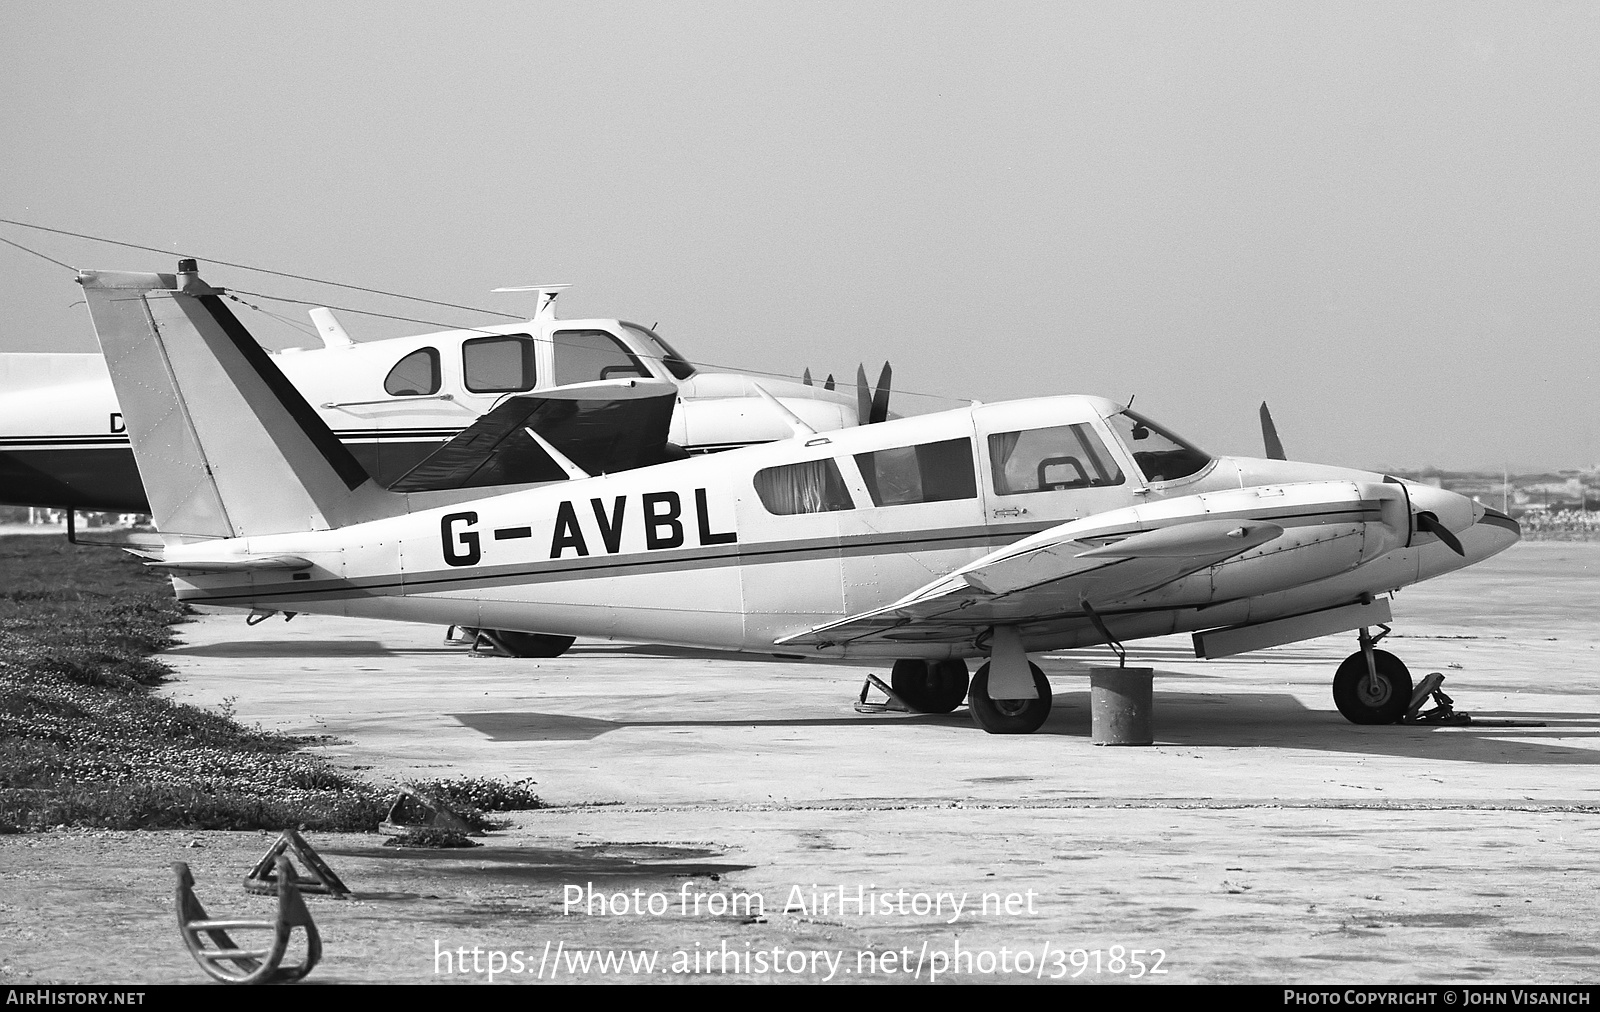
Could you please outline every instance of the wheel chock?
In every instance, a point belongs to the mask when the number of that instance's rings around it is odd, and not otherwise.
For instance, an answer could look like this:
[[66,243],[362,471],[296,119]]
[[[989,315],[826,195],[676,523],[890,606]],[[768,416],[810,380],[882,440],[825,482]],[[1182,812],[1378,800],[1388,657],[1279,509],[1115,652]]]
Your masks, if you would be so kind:
[[[186,946],[204,971],[218,981],[233,984],[288,983],[304,978],[320,960],[322,951],[319,933],[302,898],[294,867],[285,855],[278,854],[276,881],[278,904],[276,919],[269,921],[211,919],[193,892],[194,880],[187,864],[179,861],[172,865],[177,878],[176,897],[177,921]],[[272,943],[266,948],[241,949],[227,932],[243,930],[273,931]],[[304,928],[306,947],[304,962],[292,968],[281,967],[294,927]]]
[[423,829],[434,829],[462,835],[480,835],[459,815],[436,797],[422,794],[409,787],[402,787],[398,792],[385,818],[378,828],[384,835],[397,836]]
[[[1406,714],[1398,723],[1409,725],[1500,727],[1542,727],[1547,725],[1543,722],[1507,720],[1485,720],[1473,718],[1471,714],[1455,712],[1453,705],[1453,699],[1442,691],[1443,673],[1434,672],[1427,675],[1414,691]],[[1433,708],[1426,710],[1421,709],[1430,698],[1436,704]]]
[[[859,713],[913,712],[911,707],[893,691],[891,687],[876,676],[869,673],[863,685],[859,699],[854,705],[854,709]],[[883,702],[868,702],[869,690],[874,687],[883,692],[888,699]]]
[[350,890],[321,858],[313,847],[293,829],[285,831],[244,879],[244,886],[247,891],[258,894],[271,894],[280,890],[280,875],[274,873],[274,866],[287,859],[286,854],[292,854],[306,870],[307,878],[302,880],[296,875],[297,893],[311,893],[343,898],[350,896]]

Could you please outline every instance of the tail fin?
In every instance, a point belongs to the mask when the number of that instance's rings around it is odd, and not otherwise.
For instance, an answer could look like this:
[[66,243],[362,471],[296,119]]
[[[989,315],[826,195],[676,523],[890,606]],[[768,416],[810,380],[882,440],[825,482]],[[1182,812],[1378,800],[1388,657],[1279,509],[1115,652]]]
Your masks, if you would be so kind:
[[279,370],[213,289],[198,278],[193,261],[182,261],[177,275],[86,271],[79,275],[126,423],[157,528],[167,538],[227,538],[330,528],[405,512],[403,501],[380,488]]

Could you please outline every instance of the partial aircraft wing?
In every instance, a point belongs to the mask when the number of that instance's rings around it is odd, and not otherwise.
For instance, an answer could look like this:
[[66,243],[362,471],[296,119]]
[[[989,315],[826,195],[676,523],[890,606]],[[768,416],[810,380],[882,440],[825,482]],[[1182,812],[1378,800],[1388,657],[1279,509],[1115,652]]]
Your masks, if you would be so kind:
[[395,492],[415,492],[558,481],[568,478],[570,472],[529,433],[535,433],[569,461],[590,475],[618,472],[665,461],[682,455],[667,439],[678,388],[662,380],[624,380],[581,384],[507,399],[430,455],[388,488]]
[[[885,607],[826,624],[777,640],[777,644],[831,646],[873,640],[954,642],[971,639],[995,625],[1025,625],[1085,617],[1084,602],[1102,612],[1169,587],[1188,576],[1218,567],[1204,583],[1165,606],[1206,605],[1236,596],[1225,571],[1230,559],[1265,554],[1282,555],[1281,579],[1285,587],[1351,569],[1387,545],[1401,544],[1404,503],[1397,488],[1345,481],[1244,489],[1172,499],[1113,511],[1058,525],[979,559]],[[1271,592],[1272,577],[1252,574],[1249,593]]]

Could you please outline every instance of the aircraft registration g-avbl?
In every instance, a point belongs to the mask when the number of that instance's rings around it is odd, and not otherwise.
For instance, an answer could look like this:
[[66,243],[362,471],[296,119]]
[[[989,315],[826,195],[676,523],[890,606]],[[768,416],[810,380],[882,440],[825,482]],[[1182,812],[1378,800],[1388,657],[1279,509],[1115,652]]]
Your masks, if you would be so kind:
[[[1390,723],[1405,713],[1413,687],[1403,663],[1373,646],[1368,630],[1392,620],[1386,593],[1482,560],[1518,541],[1520,530],[1510,517],[1450,492],[1369,472],[1285,461],[1210,456],[1148,419],[1101,397],[1060,396],[985,405],[821,433],[792,416],[793,438],[594,477],[543,433],[621,405],[644,418],[675,389],[640,379],[509,401],[418,468],[433,477],[415,490],[381,487],[333,435],[188,262],[178,274],[80,273],[162,540],[145,554],[187,601],[269,612],[324,613],[779,654],[894,659],[893,689],[917,710],[950,712],[966,698],[977,724],[996,734],[1033,732],[1050,712],[1051,687],[1027,653],[1192,631],[1198,656],[1213,657],[1355,629],[1361,646],[1333,676],[1336,706],[1355,723]],[[510,492],[492,487],[506,457],[535,455],[567,479]],[[969,680],[966,659],[987,658]]]
[[[273,352],[273,360],[374,479],[387,485],[510,395],[609,378],[651,379],[674,384],[680,397],[671,419],[670,443],[689,452],[703,452],[788,436],[785,418],[768,403],[771,397],[821,431],[866,422],[879,406],[886,415],[886,380],[881,380],[879,401],[856,390],[698,369],[646,327],[618,319],[557,319],[554,308],[561,285],[536,288],[538,308],[530,321],[354,343],[328,308],[310,310],[323,347]],[[148,501],[129,446],[124,418],[101,355],[89,353],[11,353],[0,353],[0,504],[117,512],[148,512]]]

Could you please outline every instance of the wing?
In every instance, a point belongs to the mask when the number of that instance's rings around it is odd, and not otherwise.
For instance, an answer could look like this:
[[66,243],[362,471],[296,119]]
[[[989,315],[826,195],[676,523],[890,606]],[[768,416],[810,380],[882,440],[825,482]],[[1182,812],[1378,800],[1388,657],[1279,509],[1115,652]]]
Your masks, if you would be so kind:
[[[1350,568],[1369,556],[1380,541],[1367,530],[1374,525],[1385,532],[1382,492],[1354,482],[1317,482],[1268,488],[1228,490],[1131,507],[1061,524],[976,560],[889,605],[784,637],[777,644],[837,647],[868,641],[956,642],[971,639],[994,625],[1029,625],[1065,620],[1085,620],[1084,601],[1103,612],[1237,557],[1280,556],[1267,578],[1301,583]],[[1206,604],[1223,581],[1204,581],[1197,601],[1174,600],[1168,607]],[[1263,582],[1261,592],[1279,588]]]
[[394,492],[431,491],[565,480],[569,472],[524,430],[535,431],[568,459],[589,474],[613,473],[673,459],[667,436],[678,391],[675,385],[663,381],[627,380],[575,385],[507,399],[430,455],[389,487]]

